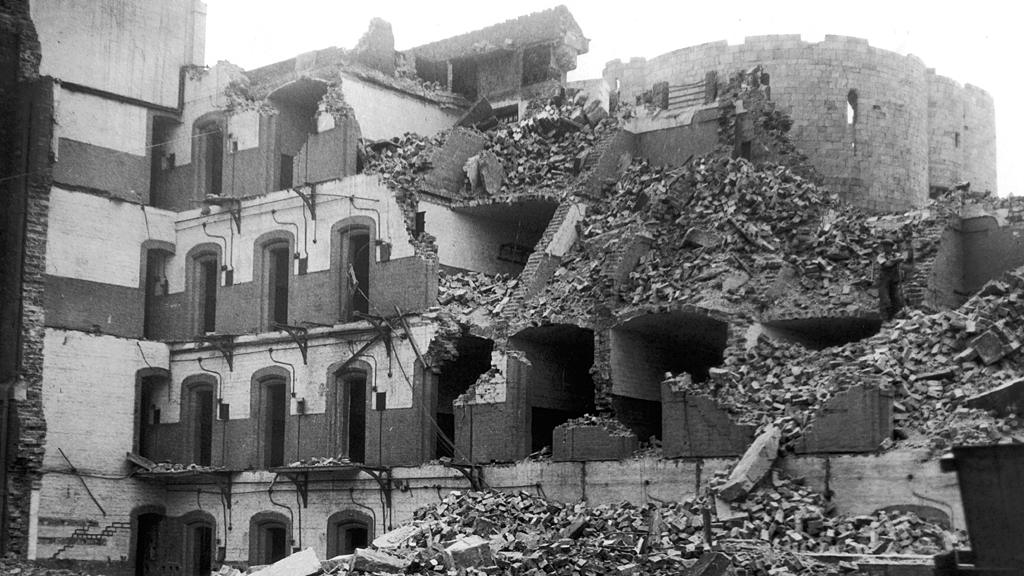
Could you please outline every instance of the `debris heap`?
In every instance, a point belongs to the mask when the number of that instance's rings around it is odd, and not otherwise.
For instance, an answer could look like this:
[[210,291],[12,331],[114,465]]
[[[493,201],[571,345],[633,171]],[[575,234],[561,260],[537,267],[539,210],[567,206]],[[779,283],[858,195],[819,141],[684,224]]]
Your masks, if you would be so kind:
[[761,336],[755,347],[725,361],[723,369],[713,370],[709,381],[695,386],[686,374],[670,379],[672,386],[686,388],[693,393],[708,394],[734,414],[738,422],[762,425],[778,421],[784,422],[787,437],[792,438],[804,423],[802,419],[839,391],[859,382],[876,380],[894,389],[896,425],[906,434],[914,433],[928,440],[937,451],[954,444],[973,444],[1024,440],[1024,423],[1009,405],[1006,410],[972,408],[972,398],[988,391],[1021,382],[1024,375],[1024,354],[1021,350],[1021,336],[1024,332],[1024,269],[1019,269],[991,282],[960,308],[930,314],[913,309],[869,338],[816,352]]
[[[942,550],[958,537],[909,513],[890,516],[885,513],[847,518],[834,516],[829,504],[798,482],[775,476],[770,484],[761,488],[733,510],[719,510],[716,519],[707,498],[642,506],[625,503],[589,507],[584,504],[561,504],[525,493],[479,492],[453,492],[436,504],[419,509],[410,524],[374,541],[382,554],[411,573],[434,573],[477,569],[508,574],[571,574],[579,576],[613,574],[676,574],[698,562],[710,549],[708,535],[748,574],[817,574],[840,573],[839,567],[822,564],[802,554],[808,552],[845,552],[861,554],[908,553],[928,554]],[[772,553],[764,553],[763,545],[772,545]]]

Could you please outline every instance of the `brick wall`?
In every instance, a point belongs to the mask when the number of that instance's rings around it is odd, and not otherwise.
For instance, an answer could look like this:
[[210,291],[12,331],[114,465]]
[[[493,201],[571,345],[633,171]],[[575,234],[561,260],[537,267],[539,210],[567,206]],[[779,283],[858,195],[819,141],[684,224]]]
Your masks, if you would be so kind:
[[[994,117],[991,113],[991,100],[980,88],[954,86],[927,70],[919,59],[871,47],[864,40],[830,35],[821,43],[803,42],[799,36],[763,36],[748,38],[744,44],[734,45],[718,42],[689,47],[648,60],[612,61],[605,67],[604,78],[613,87],[618,81],[623,98],[629,101],[661,80],[676,84],[699,81],[710,70],[727,74],[759,64],[769,73],[773,100],[795,120],[791,136],[832,188],[857,205],[880,210],[902,210],[927,203],[930,158],[936,159],[935,179],[945,180],[950,173],[974,174],[995,189]],[[964,109],[970,138],[979,137],[973,142],[962,141],[965,150],[975,150],[959,160],[948,153],[945,139],[957,110]],[[857,123],[847,123],[847,100],[850,90],[857,91]]]
[[755,426],[749,425],[740,425],[710,397],[691,393],[673,391],[668,384],[662,383],[662,439],[664,454],[668,458],[683,457],[705,457],[738,456],[743,454],[754,437]]
[[5,199],[0,222],[0,262],[5,273],[0,281],[0,406],[11,420],[2,435],[11,447],[0,467],[0,488],[6,492],[6,508],[0,511],[0,551],[25,557],[30,551],[30,506],[32,490],[38,489],[46,434],[41,397],[43,350],[45,248],[47,237],[47,213],[52,175],[51,150],[53,119],[53,82],[39,77],[40,48],[34,25],[30,19],[28,1],[6,2],[0,14],[0,164],[9,168],[0,182],[0,194]]

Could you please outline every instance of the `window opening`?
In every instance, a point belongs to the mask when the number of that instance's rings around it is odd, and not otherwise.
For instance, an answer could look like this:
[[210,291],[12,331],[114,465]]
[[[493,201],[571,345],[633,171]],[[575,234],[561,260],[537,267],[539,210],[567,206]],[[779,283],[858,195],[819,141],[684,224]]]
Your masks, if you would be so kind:
[[343,276],[341,285],[347,288],[341,290],[342,306],[342,321],[351,321],[355,312],[369,313],[370,273],[370,259],[371,253],[370,230],[365,227],[353,227],[342,232],[341,245],[342,262],[339,270]]
[[353,370],[336,375],[336,387],[334,418],[337,425],[335,429],[340,432],[344,431],[343,436],[334,440],[341,443],[342,453],[352,462],[365,462],[366,426],[366,400],[367,374],[360,370]]
[[338,527],[335,533],[335,541],[331,543],[336,555],[343,555],[355,553],[356,548],[366,548],[368,541],[368,529],[364,524],[348,522]]
[[954,143],[956,148],[960,148],[960,134],[959,132],[955,132],[954,137]]
[[286,154],[280,154],[280,174],[278,190],[290,189],[293,184],[293,174],[294,156]]
[[146,271],[144,300],[143,337],[148,339],[154,337],[157,328],[155,324],[156,298],[167,293],[167,281],[165,269],[166,259],[166,252],[162,250],[150,249],[146,251]]
[[255,563],[266,565],[272,564],[288,556],[288,536],[286,526],[277,521],[263,522],[257,526],[257,553]]
[[858,120],[858,95],[856,90],[850,90],[848,94],[847,103],[847,124],[852,125],[856,124]]
[[191,415],[193,462],[201,466],[211,466],[212,458],[213,423],[214,413],[213,409],[214,397],[212,387],[206,385],[193,387],[190,392],[190,411]]
[[283,381],[273,381],[263,385],[263,404],[262,409],[263,423],[264,467],[270,468],[284,465],[284,452],[286,425],[287,404],[286,385]]
[[195,262],[196,268],[196,274],[197,294],[196,301],[198,308],[197,315],[199,332],[214,332],[216,328],[216,317],[217,289],[219,281],[219,270],[217,256],[211,254],[198,257]]
[[289,245],[282,242],[269,245],[266,251],[267,257],[267,295],[269,319],[271,326],[276,323],[281,324],[288,324],[288,297],[291,256]]
[[140,388],[139,407],[139,415],[140,419],[137,451],[141,456],[149,458],[151,452],[149,448],[152,440],[152,426],[157,422],[153,422],[155,414],[152,389],[155,383],[153,377],[147,377],[142,379]]
[[201,156],[203,163],[203,190],[206,195],[214,195],[218,196],[222,194],[223,168],[224,140],[223,132],[219,124],[215,122],[209,122],[197,126],[198,139],[202,149]]
[[414,233],[415,237],[419,238],[425,231],[425,219],[426,213],[422,211],[416,213],[415,220],[415,226]]

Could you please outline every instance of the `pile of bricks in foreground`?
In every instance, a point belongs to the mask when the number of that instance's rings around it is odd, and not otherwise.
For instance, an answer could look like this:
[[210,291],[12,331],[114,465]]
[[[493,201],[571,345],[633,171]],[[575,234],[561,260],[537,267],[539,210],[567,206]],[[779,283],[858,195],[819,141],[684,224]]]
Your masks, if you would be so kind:
[[31,562],[27,562],[10,558],[0,559],[0,574],[7,576],[90,576],[87,572],[71,569],[66,569],[45,567]]
[[[911,514],[836,517],[827,502],[801,484],[775,475],[762,482],[761,486],[731,507],[708,497],[679,502],[637,506],[627,503],[591,507],[553,502],[524,493],[478,492],[452,492],[440,502],[417,510],[411,522],[376,539],[370,549],[358,549],[354,554],[325,561],[316,568],[331,574],[358,573],[391,574],[493,574],[530,575],[559,574],[576,576],[662,574],[812,575],[849,573],[857,567],[853,564],[825,564],[809,556],[807,552],[849,552],[863,554],[934,554],[957,540],[956,536]],[[305,576],[314,572],[282,571],[257,574],[271,576]]]

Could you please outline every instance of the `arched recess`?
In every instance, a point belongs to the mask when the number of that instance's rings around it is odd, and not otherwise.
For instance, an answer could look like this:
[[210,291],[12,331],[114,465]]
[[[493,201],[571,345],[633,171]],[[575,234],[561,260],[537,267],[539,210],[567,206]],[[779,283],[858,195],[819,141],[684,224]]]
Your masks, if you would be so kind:
[[180,422],[183,427],[186,444],[184,451],[185,461],[204,466],[212,465],[214,423],[215,419],[218,383],[211,374],[192,374],[183,380],[181,388],[181,413]]
[[213,562],[217,558],[216,549],[218,541],[216,519],[210,514],[199,509],[188,513],[180,518],[181,531],[180,566],[184,569],[181,573],[190,575],[209,574],[213,569]]
[[256,455],[258,468],[267,469],[284,465],[286,456],[286,440],[288,432],[288,420],[290,404],[291,380],[288,370],[280,366],[267,366],[254,372],[251,379],[250,416],[255,424],[254,429],[257,448]]
[[151,339],[156,338],[161,331],[158,325],[158,299],[167,294],[168,284],[166,267],[168,262],[175,252],[175,245],[170,242],[148,239],[141,244],[140,257],[140,288],[143,292],[144,299],[142,332],[144,338]]
[[610,330],[610,368],[612,380],[612,402],[617,417],[631,428],[640,438],[661,437],[661,386],[665,373],[689,373],[696,383],[708,379],[710,368],[721,364],[728,337],[728,324],[723,320],[699,310],[678,310],[652,314],[640,314],[622,322]]
[[254,241],[253,274],[254,285],[259,290],[260,312],[259,324],[261,331],[273,331],[276,324],[287,324],[289,317],[290,284],[294,269],[293,261],[295,257],[295,239],[291,232],[284,230],[272,230],[261,235]]
[[255,514],[250,518],[249,529],[249,565],[269,565],[285,557],[289,554],[293,542],[291,521],[288,517],[278,512],[268,511],[263,511]]
[[519,373],[523,375],[521,385],[526,385],[520,392],[525,400],[526,417],[525,430],[529,431],[527,448],[530,453],[552,445],[554,428],[568,420],[592,411],[594,407],[594,384],[591,371],[594,359],[594,334],[592,330],[569,324],[553,324],[522,330],[509,339],[509,348],[525,352],[528,362],[520,364]]
[[333,364],[328,368],[327,377],[328,387],[326,401],[330,440],[329,444],[332,454],[339,454],[353,462],[365,463],[366,449],[366,421],[372,398],[370,392],[373,388],[374,373],[371,365],[363,360],[355,360],[351,362],[340,362]]
[[371,279],[377,259],[376,254],[377,233],[376,224],[373,218],[366,216],[352,216],[336,222],[331,228],[331,249],[332,293],[337,299],[338,319],[342,322],[349,322],[355,319],[355,312],[369,313],[373,306]]
[[323,80],[307,77],[302,77],[281,86],[270,92],[267,99],[278,112],[271,119],[276,124],[274,148],[274,157],[278,160],[272,164],[274,175],[272,190],[287,189],[309,181],[306,162],[296,167],[295,160],[308,144],[311,136],[317,133],[317,120],[319,103],[328,90],[328,83]]
[[223,112],[215,111],[202,116],[193,123],[192,134],[192,161],[194,172],[195,186],[195,199],[200,200],[207,196],[218,196],[224,193],[224,158],[226,143],[226,120]]
[[135,575],[140,576],[155,576],[161,573],[167,555],[171,552],[166,545],[162,545],[164,540],[160,533],[167,529],[166,514],[165,507],[158,505],[145,505],[134,508],[130,513],[131,531],[129,551],[129,564],[135,566]]
[[156,452],[157,438],[155,434],[156,426],[160,424],[161,418],[161,411],[156,406],[155,398],[161,391],[166,391],[170,384],[170,373],[167,369],[156,367],[148,367],[137,370],[135,380],[135,401],[133,435],[133,451],[143,457],[152,458]]
[[327,519],[327,557],[332,558],[341,555],[354,553],[356,548],[366,548],[374,537],[375,519],[361,511],[348,509],[335,512]]
[[210,242],[198,244],[191,248],[186,255],[185,270],[186,296],[189,310],[190,334],[202,334],[215,331],[217,322],[217,300],[223,263],[222,247],[218,244]]

